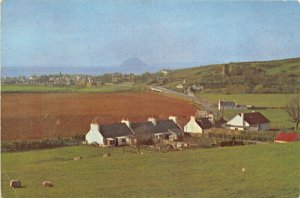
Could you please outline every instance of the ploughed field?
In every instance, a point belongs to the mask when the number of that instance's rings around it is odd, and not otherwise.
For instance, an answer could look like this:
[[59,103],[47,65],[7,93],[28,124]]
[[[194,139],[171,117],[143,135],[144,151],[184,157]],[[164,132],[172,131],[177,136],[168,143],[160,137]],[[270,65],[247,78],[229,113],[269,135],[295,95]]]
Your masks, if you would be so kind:
[[1,108],[2,112],[1,119],[2,125],[1,134],[2,140],[24,140],[57,137],[68,137],[76,135],[84,135],[89,129],[89,124],[97,115],[103,124],[120,122],[122,118],[128,118],[131,122],[138,121],[144,121],[150,116],[155,116],[160,119],[168,118],[169,114],[178,115],[179,121],[183,122],[188,120],[190,115],[194,114],[196,110],[194,106],[187,101],[174,98],[158,93],[147,92],[135,93],[2,93],[2,104]]

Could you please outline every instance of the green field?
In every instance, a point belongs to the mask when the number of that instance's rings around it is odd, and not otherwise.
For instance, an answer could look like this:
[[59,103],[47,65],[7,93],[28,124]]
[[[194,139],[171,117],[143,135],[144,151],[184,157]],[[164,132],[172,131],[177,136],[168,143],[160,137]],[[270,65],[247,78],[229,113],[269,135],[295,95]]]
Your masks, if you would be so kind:
[[20,86],[2,85],[1,88],[1,92],[108,92],[137,91],[142,90],[144,87],[141,85],[120,84],[119,84],[115,85],[106,85],[99,87],[85,87],[65,86]]
[[205,98],[207,100],[217,104],[219,100],[223,100],[234,101],[238,104],[241,105],[250,105],[260,107],[284,107],[288,101],[289,102],[294,96],[295,98],[296,94],[214,94],[202,93],[198,93],[197,96]]
[[[1,187],[3,197],[239,197],[298,197],[300,193],[299,187],[300,183],[300,159],[299,154],[300,146],[298,142],[288,144],[270,144],[239,147],[191,150],[163,153],[144,151],[142,155],[124,151],[130,148],[96,148],[85,146],[80,146],[16,153],[2,153]],[[16,192],[9,188],[9,178],[15,178],[20,179],[25,187],[16,190]],[[54,184],[54,188],[43,188],[41,182],[45,180],[51,180]],[[106,152],[111,152],[111,158],[105,158],[101,156]],[[83,160],[75,161],[71,160],[76,156],[82,156]],[[242,172],[243,167],[246,171]]]

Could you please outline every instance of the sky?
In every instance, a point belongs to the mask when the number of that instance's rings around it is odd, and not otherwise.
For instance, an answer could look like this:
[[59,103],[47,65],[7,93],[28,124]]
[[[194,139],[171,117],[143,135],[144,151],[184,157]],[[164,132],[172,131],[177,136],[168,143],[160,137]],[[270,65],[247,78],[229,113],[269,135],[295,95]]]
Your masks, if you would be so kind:
[[173,67],[186,67],[217,63],[279,59],[300,57],[300,4],[296,1],[222,1],[168,0],[17,0],[4,0],[2,4],[1,27],[1,33],[2,67],[26,67],[30,66],[49,67],[109,67],[118,66],[125,60],[132,57],[138,57],[149,65],[153,65]]

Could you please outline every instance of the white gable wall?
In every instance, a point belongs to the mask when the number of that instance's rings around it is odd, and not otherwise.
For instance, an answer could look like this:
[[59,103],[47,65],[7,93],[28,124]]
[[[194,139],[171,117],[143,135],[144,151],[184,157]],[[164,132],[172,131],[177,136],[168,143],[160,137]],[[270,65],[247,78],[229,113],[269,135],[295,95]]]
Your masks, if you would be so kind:
[[99,145],[103,145],[104,143],[104,139],[100,132],[99,131],[99,125],[97,124],[91,124],[91,127],[89,132],[87,133],[85,137],[88,144],[91,144],[95,142],[99,144]]
[[196,119],[192,118],[191,119],[184,127],[184,132],[191,133],[203,133],[203,130],[202,129],[195,120]]
[[226,123],[228,124],[226,125],[229,125],[229,128],[232,129],[244,130],[244,128],[246,128],[250,126],[246,121],[244,121],[243,117],[241,115],[237,115]]

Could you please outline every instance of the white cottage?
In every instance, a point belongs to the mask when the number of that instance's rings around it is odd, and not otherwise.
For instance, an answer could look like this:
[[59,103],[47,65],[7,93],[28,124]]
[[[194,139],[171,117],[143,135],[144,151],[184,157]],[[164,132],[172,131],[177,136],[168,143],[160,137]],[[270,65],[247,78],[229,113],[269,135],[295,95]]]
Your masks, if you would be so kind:
[[191,116],[190,120],[184,127],[184,132],[189,133],[199,134],[203,133],[205,129],[208,129],[212,127],[213,126],[209,119],[210,118],[201,118],[196,120],[195,116]]
[[113,124],[101,125],[97,122],[93,121],[90,126],[91,126],[90,130],[86,135],[86,141],[89,145],[90,144],[96,143],[100,145],[114,146],[118,146],[127,145],[131,143],[131,138],[132,138],[134,134],[132,130],[124,123],[117,123]]
[[238,130],[257,131],[265,131],[270,129],[270,122],[264,115],[259,112],[254,112],[250,113],[241,113],[237,115],[230,120],[226,123],[226,127],[233,130]]

